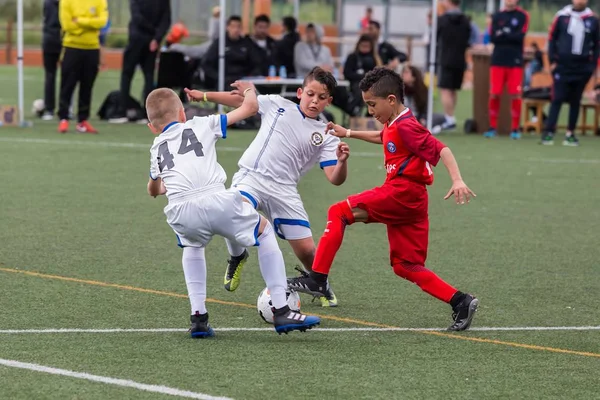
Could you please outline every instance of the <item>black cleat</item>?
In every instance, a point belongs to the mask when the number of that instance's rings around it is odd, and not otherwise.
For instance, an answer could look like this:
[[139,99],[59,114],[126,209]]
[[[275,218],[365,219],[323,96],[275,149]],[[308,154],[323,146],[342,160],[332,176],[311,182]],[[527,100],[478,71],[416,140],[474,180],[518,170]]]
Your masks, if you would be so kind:
[[[325,296],[321,295],[313,295],[313,303],[317,298],[320,302],[322,307],[337,307],[338,301],[336,296],[330,286],[327,286],[327,292]],[[297,266],[294,269],[300,273],[300,277],[305,278],[309,278],[309,273],[301,267]]]
[[308,274],[302,274],[302,276],[292,278],[288,278],[287,282],[289,289],[295,291],[308,294],[319,297],[326,297],[330,295],[330,291],[328,281],[322,283],[315,280]]
[[304,332],[320,324],[320,317],[305,315],[299,312],[290,310],[289,306],[286,306],[278,310],[273,307],[274,321],[274,326],[277,333],[281,335],[283,333],[287,334],[288,332],[296,330]]
[[462,331],[466,330],[470,327],[471,323],[479,304],[479,300],[470,294],[466,294],[462,301],[453,308],[453,313],[452,315],[454,322],[447,330],[450,331]]
[[204,314],[199,314],[198,312],[190,317],[191,323],[190,334],[192,338],[205,338],[214,336],[214,331],[208,322],[208,313]]

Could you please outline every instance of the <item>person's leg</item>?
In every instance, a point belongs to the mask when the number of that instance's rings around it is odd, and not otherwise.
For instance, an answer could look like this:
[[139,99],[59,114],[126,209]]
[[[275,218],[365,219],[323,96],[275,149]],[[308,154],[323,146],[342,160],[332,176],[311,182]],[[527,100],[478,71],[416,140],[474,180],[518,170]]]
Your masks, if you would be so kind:
[[82,57],[82,67],[83,69],[80,82],[79,93],[78,116],[78,121],[81,123],[88,120],[90,116],[91,104],[94,83],[98,72],[100,59],[99,58],[99,50],[80,50]]
[[519,131],[521,119],[522,99],[522,88],[523,70],[519,67],[513,67],[508,70],[507,85],[507,89],[508,93],[511,97],[511,139],[520,139],[521,135]]
[[70,102],[75,88],[80,79],[82,71],[81,68],[81,61],[77,49],[65,48],[61,65],[61,79],[60,84],[59,107],[58,115],[61,122],[59,126],[59,132],[63,133],[67,131],[68,127],[69,111]]
[[59,57],[60,59],[60,52],[53,52],[43,51],[43,59],[45,74],[44,94],[45,112],[50,116],[54,114],[56,103],[56,79]]
[[548,117],[544,125],[544,131],[542,139],[542,144],[546,144],[550,145],[553,144],[553,140],[556,130],[556,126],[559,116],[562,103],[566,101],[569,90],[569,83],[565,82],[560,76],[558,72],[555,72],[552,90],[551,104]]
[[141,53],[140,62],[141,68],[144,76],[144,80],[143,97],[140,102],[145,111],[145,101],[147,97],[154,88],[155,86],[155,70],[157,51],[151,52],[147,46]]
[[484,136],[490,138],[496,136],[497,123],[500,109],[500,99],[505,83],[505,77],[506,67],[491,66],[490,71],[490,83],[489,108],[489,130],[483,134]]
[[139,63],[139,60],[142,44],[135,41],[135,39],[130,38],[123,54],[122,68],[120,80],[120,94],[119,111],[120,117],[109,120],[109,122],[118,123],[123,123],[128,121],[126,116],[128,100],[130,96],[131,84],[136,68]]
[[579,80],[572,82],[568,96],[569,108],[569,117],[567,130],[565,140],[563,141],[563,145],[568,146],[578,146],[579,142],[575,134],[576,129],[579,116],[582,97],[586,86],[590,78],[590,75],[584,75]]

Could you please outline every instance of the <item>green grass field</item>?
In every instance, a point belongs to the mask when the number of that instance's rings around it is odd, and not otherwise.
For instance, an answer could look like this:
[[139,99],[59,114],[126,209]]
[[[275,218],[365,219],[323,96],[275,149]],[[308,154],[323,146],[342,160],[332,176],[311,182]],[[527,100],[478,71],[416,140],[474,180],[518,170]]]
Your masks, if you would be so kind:
[[[323,316],[321,330],[278,336],[258,317],[254,303],[263,286],[253,250],[240,287],[234,294],[223,290],[222,281],[227,253],[223,241],[216,237],[207,250],[210,316],[218,336],[212,340],[192,340],[187,335],[189,308],[180,262],[181,252],[163,214],[165,198],[153,199],[146,194],[151,135],[143,125],[111,126],[97,121],[100,135],[57,134],[55,123],[36,122],[32,129],[0,127],[0,156],[2,161],[0,203],[0,399],[165,399],[173,397],[255,399],[400,399],[525,399],[600,398],[597,372],[600,365],[600,282],[598,228],[600,217],[600,139],[584,136],[581,148],[541,147],[533,136],[517,142],[502,138],[490,141],[456,132],[440,136],[457,155],[465,180],[479,196],[468,207],[441,200],[450,184],[443,166],[436,168],[436,181],[430,190],[431,233],[428,266],[455,285],[478,296],[482,303],[471,332],[450,335],[440,330],[450,323],[450,308],[394,275],[389,267],[384,226],[358,224],[349,228],[330,279],[341,304],[337,309],[322,309],[303,295],[303,311]],[[352,141],[348,180],[341,188],[330,185],[317,167],[299,184],[316,238],[321,236],[329,204],[384,181],[380,148]],[[253,132],[231,131],[220,147],[219,160],[231,178],[236,169],[236,161],[253,137]],[[16,70],[0,67],[0,104],[16,103]],[[43,90],[40,70],[26,69],[26,108]],[[107,92],[117,87],[117,72],[102,73],[95,88],[95,111]],[[114,329],[169,329],[165,331],[42,333],[43,329]],[[100,382],[59,374],[51,368],[101,376]],[[290,276],[296,261],[287,243],[281,243]],[[461,96],[461,119],[470,116],[469,91]],[[384,331],[391,327],[416,329],[412,331]],[[164,391],[139,384],[167,386]],[[542,327],[567,327],[557,331]],[[132,93],[139,93],[139,80]]]

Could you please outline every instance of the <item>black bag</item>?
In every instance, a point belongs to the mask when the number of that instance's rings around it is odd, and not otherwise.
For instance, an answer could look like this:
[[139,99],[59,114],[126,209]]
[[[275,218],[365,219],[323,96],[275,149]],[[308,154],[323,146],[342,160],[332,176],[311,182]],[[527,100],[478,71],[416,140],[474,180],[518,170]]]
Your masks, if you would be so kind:
[[524,91],[522,97],[524,98],[540,100],[551,100],[552,87],[539,87],[537,88],[532,88]]
[[[97,113],[98,117],[102,120],[108,120],[114,118],[118,118],[122,117],[120,107],[121,96],[119,91],[112,91],[107,96]],[[126,106],[126,116],[131,121],[137,121],[146,118],[144,111],[140,103],[129,95]]]

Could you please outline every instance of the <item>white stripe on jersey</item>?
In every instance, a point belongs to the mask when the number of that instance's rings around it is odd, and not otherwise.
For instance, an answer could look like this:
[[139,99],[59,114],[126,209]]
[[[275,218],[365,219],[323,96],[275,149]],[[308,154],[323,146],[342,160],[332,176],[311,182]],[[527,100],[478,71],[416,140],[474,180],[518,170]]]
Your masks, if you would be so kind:
[[298,105],[278,95],[258,96],[259,104],[259,111],[262,117],[261,126],[254,140],[242,156],[238,164],[240,168],[255,172],[276,182],[283,184],[296,185],[301,177],[317,163],[323,167],[337,164],[336,150],[340,141],[337,137],[325,134],[326,123],[303,116]]

